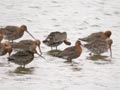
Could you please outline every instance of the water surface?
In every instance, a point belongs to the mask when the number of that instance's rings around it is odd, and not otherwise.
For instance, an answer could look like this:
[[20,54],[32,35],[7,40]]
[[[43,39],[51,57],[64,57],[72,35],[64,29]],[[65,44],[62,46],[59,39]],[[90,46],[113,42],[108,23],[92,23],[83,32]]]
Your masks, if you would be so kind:
[[[68,35],[68,40],[72,42],[72,46],[78,38],[86,36],[91,33],[100,31],[111,30],[113,33],[111,37],[114,42],[112,47],[113,51],[113,56],[111,59],[109,56],[109,52],[104,53],[100,56],[94,56],[90,57],[88,52],[84,47],[82,55],[78,59],[74,59],[72,63],[64,63],[65,60],[50,56],[45,53],[51,49],[42,43],[41,46],[44,56],[47,60],[46,61],[36,55],[33,62],[26,66],[26,69],[19,68],[18,65],[13,64],[7,65],[7,59],[8,55],[2,56],[0,58],[0,90],[37,90],[81,90],[120,90],[120,44],[119,40],[120,36],[120,0],[0,0],[0,9],[1,7],[0,14],[1,19],[0,22],[0,26],[13,25],[19,25],[24,24],[28,26],[28,30],[36,37],[41,40],[41,41],[45,39],[48,34],[53,31],[66,31]],[[26,33],[22,38],[18,40],[29,39],[33,39]],[[61,49],[68,47],[63,44],[57,48]]]

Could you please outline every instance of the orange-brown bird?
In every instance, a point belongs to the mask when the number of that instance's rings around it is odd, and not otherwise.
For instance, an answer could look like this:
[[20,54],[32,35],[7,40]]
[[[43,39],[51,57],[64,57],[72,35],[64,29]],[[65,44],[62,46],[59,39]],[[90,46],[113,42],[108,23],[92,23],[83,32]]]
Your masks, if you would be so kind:
[[66,59],[70,62],[72,61],[72,59],[78,58],[81,54],[82,53],[81,42],[80,41],[76,41],[75,46],[69,47],[63,50],[62,52],[58,53],[59,54],[55,56]]

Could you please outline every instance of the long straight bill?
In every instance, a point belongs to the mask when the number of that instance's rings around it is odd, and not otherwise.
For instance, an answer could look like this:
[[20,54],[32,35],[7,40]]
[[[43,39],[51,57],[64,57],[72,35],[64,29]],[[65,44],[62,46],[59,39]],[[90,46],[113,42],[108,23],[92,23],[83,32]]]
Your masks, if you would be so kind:
[[26,31],[34,40],[35,38],[29,31]]
[[40,46],[38,46],[39,50],[39,51],[41,54],[42,56],[42,52]]
[[38,55],[45,60],[46,60],[44,57],[37,52],[35,53]]

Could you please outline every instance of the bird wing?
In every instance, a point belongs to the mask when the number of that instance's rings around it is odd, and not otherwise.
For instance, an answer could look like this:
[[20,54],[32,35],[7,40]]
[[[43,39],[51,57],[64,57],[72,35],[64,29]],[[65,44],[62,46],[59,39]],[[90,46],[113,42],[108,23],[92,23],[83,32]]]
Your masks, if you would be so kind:
[[18,28],[17,26],[6,26],[3,31],[5,35],[10,35],[17,32]]
[[5,50],[5,47],[0,43],[0,55],[4,55],[3,54]]
[[11,47],[15,49],[28,50],[29,50],[31,46],[31,49],[33,47],[34,49],[35,46],[32,40],[24,40],[20,41],[21,42],[11,44]]
[[105,36],[103,32],[95,32],[97,33],[93,33],[88,36],[83,38],[80,38],[78,39],[86,42],[92,42],[96,40],[101,39],[105,40]]
[[75,47],[73,46],[74,47],[69,47],[65,49],[63,49],[65,50],[58,55],[60,57],[73,55],[75,51]]
[[67,36],[66,34],[62,34],[61,32],[52,32],[48,35],[47,39],[51,40],[49,41],[53,43],[54,43],[66,40]]
[[22,40],[18,43],[22,43],[26,45],[32,45],[33,44],[33,40]]
[[86,44],[84,44],[84,48],[85,47],[92,52],[97,54],[98,52],[98,54],[101,53],[106,52],[108,48],[108,45],[106,41],[104,40],[96,40],[96,41]]
[[[18,62],[22,63],[24,60],[24,62],[29,59],[32,59],[33,57],[32,53],[31,53],[27,51],[18,51],[18,52],[14,54],[9,57],[8,56],[9,61],[16,62],[14,63]],[[22,60],[22,61],[21,62],[21,60]]]

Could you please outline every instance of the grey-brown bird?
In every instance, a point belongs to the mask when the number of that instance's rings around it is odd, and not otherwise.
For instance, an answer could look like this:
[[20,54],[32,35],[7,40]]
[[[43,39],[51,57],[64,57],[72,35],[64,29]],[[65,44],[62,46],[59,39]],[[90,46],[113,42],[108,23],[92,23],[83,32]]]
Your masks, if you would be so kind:
[[66,59],[70,62],[72,61],[72,59],[78,58],[81,54],[82,53],[81,42],[80,41],[76,41],[75,46],[69,47],[63,50],[62,52],[58,53],[59,54],[55,56]]
[[25,25],[21,25],[20,27],[16,26],[6,26],[5,28],[1,28],[2,33],[3,31],[4,37],[4,38],[8,40],[14,42],[12,41],[20,38],[23,36],[25,30],[33,39],[35,39],[33,35],[27,30],[27,26]]
[[79,40],[84,41],[89,43],[93,42],[97,40],[104,40],[108,38],[110,38],[110,37],[112,33],[112,32],[108,30],[108,31],[103,32],[99,32],[93,33],[89,35],[88,36],[83,38],[79,38]]
[[12,55],[8,57],[8,61],[11,62],[12,62],[16,64],[20,65],[20,66],[25,68],[25,65],[28,64],[33,61],[34,57],[34,52],[30,51],[18,51],[17,53],[13,54]]
[[[12,43],[11,46],[14,50],[15,49],[25,51],[35,51],[33,52],[39,55],[42,54],[40,47],[41,42],[39,41],[41,40],[36,39],[38,40],[22,40],[16,43]],[[39,54],[36,49],[38,46],[39,52]]]
[[52,47],[56,47],[56,51],[57,50],[57,46],[61,45],[63,42],[67,45],[71,45],[72,44],[68,41],[67,40],[67,33],[65,32],[51,32],[43,42],[45,44],[48,46],[50,46],[52,50]]
[[85,47],[90,51],[91,51],[90,56],[91,54],[91,53],[98,54],[99,55],[103,53],[108,51],[109,49],[110,51],[110,55],[112,58],[112,51],[111,46],[113,42],[113,40],[109,38],[108,38],[105,40],[101,39],[93,41],[93,42],[86,44],[82,45]]

